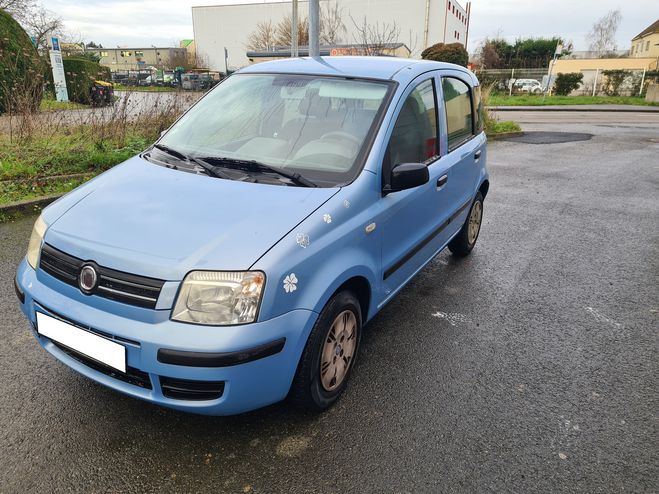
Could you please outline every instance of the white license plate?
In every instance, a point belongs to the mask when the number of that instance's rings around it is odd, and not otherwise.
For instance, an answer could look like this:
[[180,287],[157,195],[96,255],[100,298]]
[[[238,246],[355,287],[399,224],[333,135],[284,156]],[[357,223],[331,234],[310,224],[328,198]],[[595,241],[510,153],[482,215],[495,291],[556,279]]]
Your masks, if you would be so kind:
[[81,353],[91,358],[126,373],[126,351],[125,347],[102,337],[76,327],[65,322],[37,311],[37,329],[38,333]]

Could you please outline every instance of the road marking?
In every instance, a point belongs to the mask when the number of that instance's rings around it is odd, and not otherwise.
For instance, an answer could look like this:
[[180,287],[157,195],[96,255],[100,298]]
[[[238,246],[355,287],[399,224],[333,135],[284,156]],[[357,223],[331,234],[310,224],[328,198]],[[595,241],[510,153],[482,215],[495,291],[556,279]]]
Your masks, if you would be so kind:
[[431,315],[434,317],[439,318],[447,321],[451,326],[455,326],[459,323],[466,323],[469,321],[465,315],[458,313],[448,313],[439,311]]
[[604,315],[595,309],[591,307],[583,307],[589,313],[596,319],[613,327],[617,329],[623,329],[625,326]]

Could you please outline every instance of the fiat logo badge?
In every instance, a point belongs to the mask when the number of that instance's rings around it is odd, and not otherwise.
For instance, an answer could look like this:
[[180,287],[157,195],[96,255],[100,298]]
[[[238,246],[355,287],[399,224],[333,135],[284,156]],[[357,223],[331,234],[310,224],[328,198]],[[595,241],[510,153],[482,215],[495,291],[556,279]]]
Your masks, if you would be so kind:
[[90,294],[96,287],[98,279],[97,273],[93,266],[89,265],[84,265],[80,271],[78,279],[79,287],[83,293]]

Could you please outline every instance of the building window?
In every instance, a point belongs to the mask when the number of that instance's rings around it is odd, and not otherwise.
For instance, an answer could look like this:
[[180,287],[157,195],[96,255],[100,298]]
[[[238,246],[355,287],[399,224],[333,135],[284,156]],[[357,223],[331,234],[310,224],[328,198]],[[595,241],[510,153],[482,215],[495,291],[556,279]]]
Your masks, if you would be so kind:
[[132,56],[132,52],[130,51],[121,51],[121,57],[128,57]]
[[104,51],[101,51],[100,54],[101,57],[106,57],[108,56],[108,52]]
[[648,40],[646,44],[646,51],[649,50],[650,45],[650,41]]
[[144,55],[143,51],[135,51],[135,56],[138,57],[143,57]]

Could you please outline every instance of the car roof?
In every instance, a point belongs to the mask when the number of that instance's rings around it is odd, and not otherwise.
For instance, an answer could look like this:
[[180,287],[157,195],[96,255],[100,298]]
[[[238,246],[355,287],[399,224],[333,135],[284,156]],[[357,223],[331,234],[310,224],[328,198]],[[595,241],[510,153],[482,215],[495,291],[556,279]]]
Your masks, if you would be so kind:
[[448,63],[406,58],[400,58],[381,56],[329,56],[327,57],[311,57],[289,58],[255,64],[241,69],[238,73],[280,73],[325,75],[345,77],[368,78],[403,81],[428,71],[445,69],[463,72],[470,79],[475,86],[479,83],[473,74],[464,67]]

